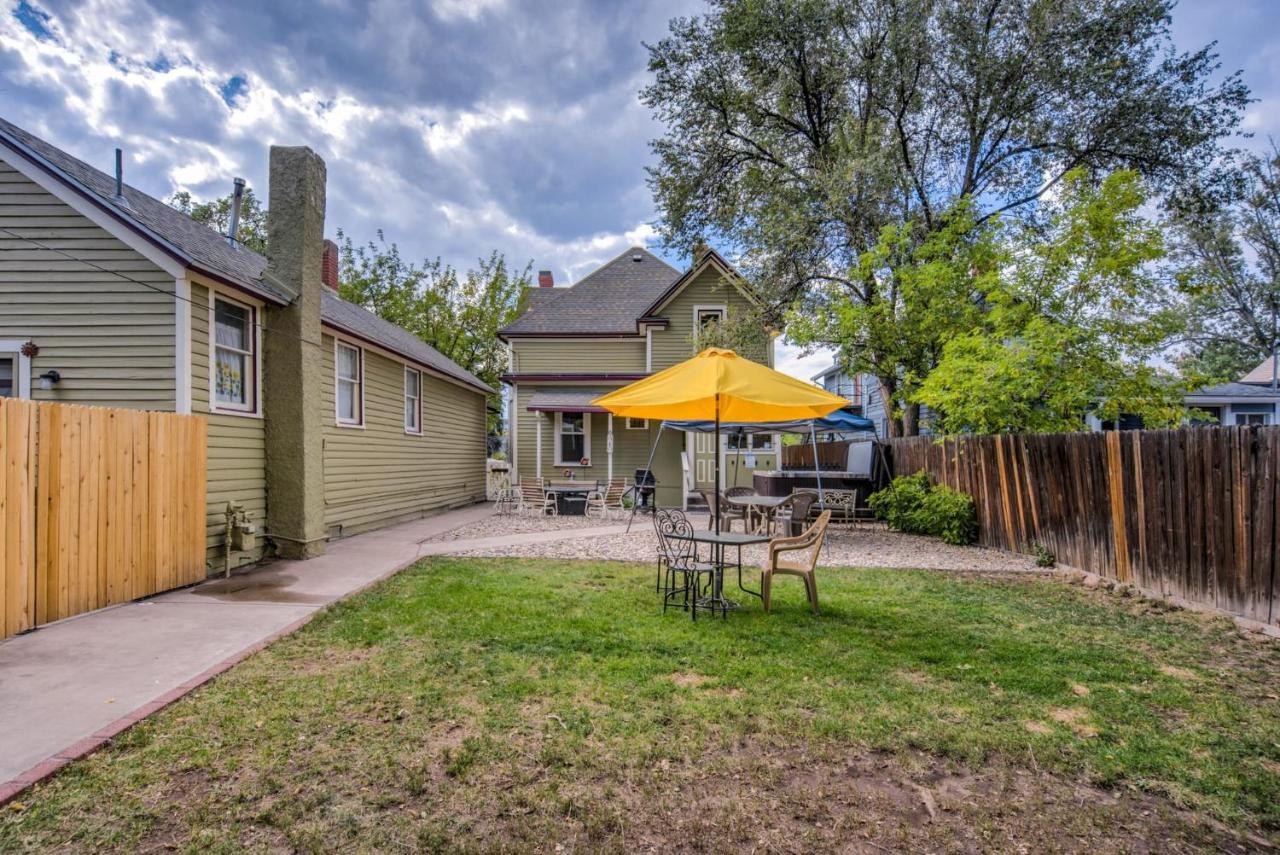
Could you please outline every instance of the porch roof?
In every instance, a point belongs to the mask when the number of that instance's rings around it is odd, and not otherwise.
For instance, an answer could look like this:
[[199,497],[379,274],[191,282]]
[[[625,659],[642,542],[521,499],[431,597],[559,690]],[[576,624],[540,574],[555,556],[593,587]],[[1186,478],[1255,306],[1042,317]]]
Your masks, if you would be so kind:
[[591,401],[612,390],[606,388],[584,387],[569,387],[537,390],[532,396],[526,408],[529,412],[537,412],[606,413],[605,409],[592,404]]

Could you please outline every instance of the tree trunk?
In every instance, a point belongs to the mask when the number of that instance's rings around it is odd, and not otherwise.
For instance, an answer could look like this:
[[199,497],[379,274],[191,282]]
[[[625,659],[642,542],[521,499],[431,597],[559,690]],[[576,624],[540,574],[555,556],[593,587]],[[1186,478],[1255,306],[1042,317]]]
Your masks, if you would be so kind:
[[895,395],[897,382],[895,378],[877,377],[881,401],[884,409],[887,430],[889,438],[903,437],[903,427],[902,420],[894,414]]
[[915,436],[919,435],[919,424],[920,404],[912,403],[905,406],[902,419],[903,425],[902,436]]

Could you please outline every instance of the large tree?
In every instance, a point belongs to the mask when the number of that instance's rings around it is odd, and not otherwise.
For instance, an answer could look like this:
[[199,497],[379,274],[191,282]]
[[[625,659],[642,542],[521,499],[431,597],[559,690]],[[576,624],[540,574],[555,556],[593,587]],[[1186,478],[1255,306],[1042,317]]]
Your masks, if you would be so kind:
[[[1249,95],[1236,74],[1211,84],[1218,63],[1210,48],[1176,53],[1169,35],[1171,0],[715,0],[708,15],[673,20],[668,37],[649,48],[654,81],[642,95],[667,132],[653,144],[658,163],[649,172],[666,242],[686,250],[708,236],[743,250],[743,266],[779,314],[818,282],[834,283],[845,299],[873,311],[896,298],[893,281],[861,263],[889,227],[912,223],[911,240],[922,244],[947,224],[959,201],[971,200],[976,224],[995,214],[1030,218],[1038,200],[1072,170],[1135,169],[1158,187],[1172,187],[1211,165],[1221,138],[1235,127]],[[900,364],[858,341],[808,342],[839,345],[850,369],[873,371],[891,394],[921,355]],[[873,337],[893,339],[892,328]]]
[[1235,380],[1280,348],[1280,151],[1273,150],[1269,156],[1251,155],[1243,158],[1235,177],[1233,196],[1227,205],[1210,211],[1198,210],[1181,211],[1174,219],[1179,257],[1183,264],[1182,281],[1188,300],[1187,310],[1189,325],[1183,367],[1219,380]]
[[1047,205],[1044,225],[989,223],[1000,264],[980,296],[986,308],[971,329],[952,335],[942,349],[940,362],[913,394],[915,399],[937,410],[942,431],[986,433],[1082,430],[1086,411],[1111,421],[1123,414],[1138,414],[1149,427],[1172,426],[1184,417],[1187,381],[1160,367],[1156,358],[1186,324],[1161,264],[1166,254],[1161,230],[1139,213],[1148,199],[1135,172],[1118,172],[1095,184],[1078,170],[1065,176],[1059,196]]

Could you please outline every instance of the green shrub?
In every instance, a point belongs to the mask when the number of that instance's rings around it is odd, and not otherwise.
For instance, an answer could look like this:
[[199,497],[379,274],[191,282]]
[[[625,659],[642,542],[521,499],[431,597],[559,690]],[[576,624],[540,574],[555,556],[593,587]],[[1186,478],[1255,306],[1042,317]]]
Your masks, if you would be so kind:
[[971,497],[942,485],[930,486],[927,474],[920,472],[913,475],[896,477],[889,486],[869,497],[868,504],[875,514],[886,521],[891,529],[916,534],[935,536],[950,544],[965,545],[973,542],[978,534],[974,504]]
[[930,488],[927,473],[919,472],[914,475],[896,477],[888,487],[871,495],[868,499],[868,505],[876,516],[885,520],[892,529],[907,532],[914,532],[918,523],[917,518]]

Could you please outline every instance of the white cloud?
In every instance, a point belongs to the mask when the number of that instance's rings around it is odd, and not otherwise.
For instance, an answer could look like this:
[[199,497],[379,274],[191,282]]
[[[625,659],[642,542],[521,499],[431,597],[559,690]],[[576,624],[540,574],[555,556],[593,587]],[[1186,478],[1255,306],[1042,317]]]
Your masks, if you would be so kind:
[[820,348],[805,356],[800,349],[788,343],[784,336],[777,339],[775,343],[775,368],[781,372],[808,381],[816,374],[831,365],[835,358],[835,351],[828,348]]

